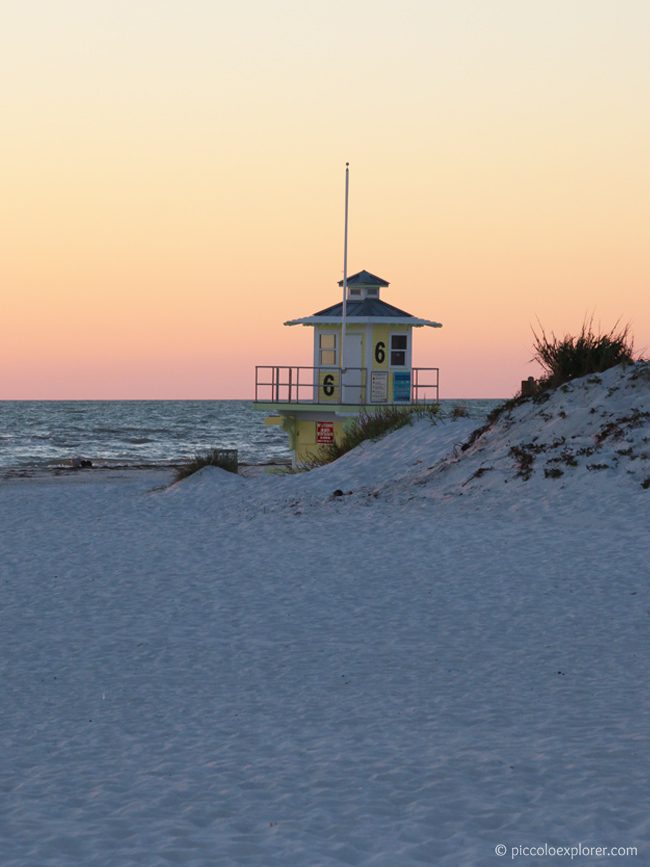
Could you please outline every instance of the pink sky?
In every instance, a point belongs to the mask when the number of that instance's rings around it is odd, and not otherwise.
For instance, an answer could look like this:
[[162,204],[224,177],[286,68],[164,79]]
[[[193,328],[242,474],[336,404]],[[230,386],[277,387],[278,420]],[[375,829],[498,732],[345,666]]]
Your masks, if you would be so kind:
[[442,397],[508,396],[533,373],[531,324],[561,334],[578,331],[586,316],[608,329],[618,320],[631,324],[638,348],[650,352],[650,168],[650,70],[647,62],[650,7],[646,2],[441,2],[253,2],[225,7],[203,0],[133,4],[64,0],[51,6],[11,3],[0,44],[0,72],[12,85],[2,97],[3,134],[0,281],[3,317],[0,398],[251,398],[255,363],[311,364],[311,328],[283,328],[282,323],[338,301],[342,262],[344,163],[351,162],[350,272],[366,268],[392,282],[382,297],[415,315],[442,321],[443,330],[419,329],[415,336],[414,364],[441,367]]

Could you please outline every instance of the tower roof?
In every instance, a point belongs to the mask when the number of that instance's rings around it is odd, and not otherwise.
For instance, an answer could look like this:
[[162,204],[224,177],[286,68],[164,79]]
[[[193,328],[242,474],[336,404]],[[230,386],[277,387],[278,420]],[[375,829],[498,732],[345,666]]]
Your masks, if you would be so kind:
[[[360,286],[373,286],[386,287],[390,285],[390,283],[365,270],[363,270],[347,278],[347,285],[351,286],[355,285]],[[344,284],[344,280],[340,280],[338,284],[341,288]]]
[[[404,325],[415,327],[427,326],[432,327],[441,327],[440,323],[417,317],[384,301],[379,298],[379,288],[390,286],[388,282],[366,270],[362,270],[348,278],[348,296],[346,302],[346,321],[352,324],[370,324],[374,323]],[[287,321],[284,325],[321,325],[341,323],[343,318],[343,301],[338,302],[309,316]],[[339,286],[343,286],[345,281],[339,281]]]
[[[376,298],[366,298],[362,300],[348,300],[346,306],[346,315],[350,317],[356,316],[401,318],[412,319],[412,315],[396,307]],[[313,314],[314,317],[323,317],[332,316],[341,317],[343,304],[339,302]]]
[[[378,321],[388,324],[403,324],[417,327],[422,326],[441,327],[439,323],[419,318],[381,300],[374,298],[366,298],[362,300],[348,300],[346,306],[346,318],[349,323],[354,324],[369,323]],[[342,311],[343,305],[341,301],[310,316],[285,322],[284,325],[304,325],[334,324],[342,322]]]

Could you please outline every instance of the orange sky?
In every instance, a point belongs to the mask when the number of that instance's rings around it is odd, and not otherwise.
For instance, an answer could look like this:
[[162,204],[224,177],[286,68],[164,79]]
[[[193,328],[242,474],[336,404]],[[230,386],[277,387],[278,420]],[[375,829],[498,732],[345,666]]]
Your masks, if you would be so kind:
[[234,4],[209,0],[8,0],[0,38],[0,142],[0,278],[3,336],[0,346],[0,398],[219,398],[252,396],[255,363],[310,364],[311,328],[283,328],[282,322],[337,302],[342,268],[344,163],[351,161],[350,272],[366,268],[392,282],[382,297],[416,315],[444,322],[443,330],[420,329],[415,333],[414,364],[441,366],[442,397],[508,396],[531,373],[531,324],[561,333],[578,330],[586,315],[607,329],[617,320],[631,323],[638,348],[650,353],[650,62],[650,5],[644,0],[439,0],[290,0]]

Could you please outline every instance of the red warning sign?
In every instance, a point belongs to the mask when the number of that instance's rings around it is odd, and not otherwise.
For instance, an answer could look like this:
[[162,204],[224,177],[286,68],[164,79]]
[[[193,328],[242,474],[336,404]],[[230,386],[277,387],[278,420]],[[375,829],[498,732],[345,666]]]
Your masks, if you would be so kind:
[[316,444],[329,444],[334,442],[334,422],[316,421]]

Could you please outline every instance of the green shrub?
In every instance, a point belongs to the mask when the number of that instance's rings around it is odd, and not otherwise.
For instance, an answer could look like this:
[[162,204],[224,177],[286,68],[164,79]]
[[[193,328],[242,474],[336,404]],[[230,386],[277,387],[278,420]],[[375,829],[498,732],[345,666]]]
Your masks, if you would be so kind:
[[309,468],[313,468],[327,464],[337,459],[366,440],[375,440],[388,433],[410,424],[414,415],[430,415],[433,419],[435,414],[428,409],[412,410],[395,407],[387,407],[371,412],[363,412],[346,426],[340,441],[320,446],[318,452],[311,454],[307,463]]
[[537,361],[545,371],[540,383],[541,388],[555,388],[573,379],[587,375],[600,373],[621,363],[629,363],[634,362],[633,341],[629,333],[629,325],[617,330],[618,323],[608,332],[600,334],[594,331],[592,320],[584,322],[580,334],[576,337],[568,335],[561,339],[552,334],[549,338],[542,327],[540,335],[533,330],[535,340],[533,360]]
[[203,455],[197,455],[185,464],[178,468],[175,479],[177,481],[184,479],[201,469],[207,466],[211,466],[218,467],[233,473],[238,473],[238,458],[236,450],[226,449],[214,449]]

